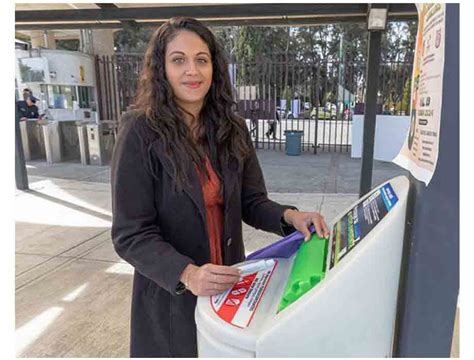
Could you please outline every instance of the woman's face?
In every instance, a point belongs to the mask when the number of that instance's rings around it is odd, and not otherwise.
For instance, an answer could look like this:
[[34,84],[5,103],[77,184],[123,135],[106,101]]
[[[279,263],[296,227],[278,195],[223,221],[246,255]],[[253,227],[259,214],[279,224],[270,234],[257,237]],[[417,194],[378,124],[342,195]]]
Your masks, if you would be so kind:
[[196,105],[201,106],[212,82],[212,76],[213,72],[211,55],[207,45],[198,35],[193,32],[182,30],[177,33],[173,40],[167,44],[165,56],[165,71],[167,79],[173,90],[177,103],[182,106]]

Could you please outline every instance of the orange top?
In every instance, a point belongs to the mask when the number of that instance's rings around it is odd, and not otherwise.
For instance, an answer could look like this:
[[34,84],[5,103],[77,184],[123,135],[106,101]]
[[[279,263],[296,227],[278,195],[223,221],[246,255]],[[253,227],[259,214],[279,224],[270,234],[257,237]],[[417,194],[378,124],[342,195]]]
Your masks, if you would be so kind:
[[223,265],[221,247],[221,239],[224,223],[224,200],[220,193],[221,183],[207,156],[206,158],[206,168],[209,175],[209,181],[199,170],[196,165],[196,169],[201,183],[205,207],[207,228],[209,237],[210,259],[211,263],[219,265]]

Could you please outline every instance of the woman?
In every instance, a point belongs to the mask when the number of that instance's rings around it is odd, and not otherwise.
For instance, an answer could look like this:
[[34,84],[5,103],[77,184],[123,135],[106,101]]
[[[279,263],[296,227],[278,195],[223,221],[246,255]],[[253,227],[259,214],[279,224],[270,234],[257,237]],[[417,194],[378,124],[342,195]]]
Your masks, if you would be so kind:
[[197,297],[217,294],[231,287],[239,278],[238,269],[228,266],[244,260],[241,220],[256,228],[282,235],[298,229],[309,239],[308,228],[313,222],[320,236],[328,235],[328,229],[319,213],[298,212],[294,207],[280,205],[268,199],[262,173],[244,121],[232,112],[233,99],[226,61],[222,50],[211,32],[198,21],[187,18],[173,18],[160,27],[151,38],[144,60],[144,66],[137,96],[136,109],[124,116],[112,163],[112,198],[113,214],[112,239],[117,253],[135,268],[133,287],[131,323],[131,357],[197,357],[194,313]]

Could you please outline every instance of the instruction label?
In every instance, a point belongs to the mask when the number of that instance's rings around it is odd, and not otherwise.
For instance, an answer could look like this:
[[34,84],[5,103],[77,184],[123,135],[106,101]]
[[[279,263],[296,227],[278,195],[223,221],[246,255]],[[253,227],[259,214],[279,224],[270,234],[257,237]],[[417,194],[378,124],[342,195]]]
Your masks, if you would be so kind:
[[359,203],[337,222],[334,226],[331,250],[330,269],[334,266],[351,250],[381,221],[397,202],[398,198],[391,185],[388,183],[373,192],[372,194],[361,203]]
[[242,280],[238,282],[230,289],[220,294],[216,295],[210,297],[211,305],[213,309],[220,318],[230,324],[240,328],[245,328],[249,326],[265,290],[277,265],[277,259],[273,267],[265,269],[261,271],[243,276]]

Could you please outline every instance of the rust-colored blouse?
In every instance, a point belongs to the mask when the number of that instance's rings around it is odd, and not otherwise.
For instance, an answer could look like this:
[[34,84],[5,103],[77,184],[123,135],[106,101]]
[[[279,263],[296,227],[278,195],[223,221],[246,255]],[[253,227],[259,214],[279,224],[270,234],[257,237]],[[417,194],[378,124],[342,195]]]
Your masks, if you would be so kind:
[[223,230],[224,220],[224,200],[220,193],[221,182],[213,168],[210,160],[206,156],[206,168],[209,175],[209,181],[205,175],[201,173],[196,165],[196,169],[201,183],[205,207],[207,228],[209,237],[210,259],[211,263],[219,265],[223,265],[221,247],[221,238]]

